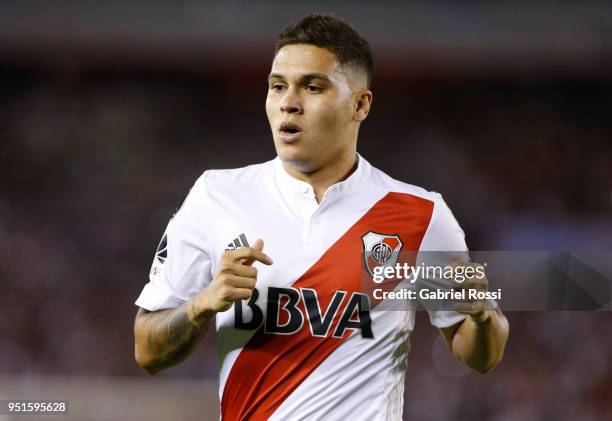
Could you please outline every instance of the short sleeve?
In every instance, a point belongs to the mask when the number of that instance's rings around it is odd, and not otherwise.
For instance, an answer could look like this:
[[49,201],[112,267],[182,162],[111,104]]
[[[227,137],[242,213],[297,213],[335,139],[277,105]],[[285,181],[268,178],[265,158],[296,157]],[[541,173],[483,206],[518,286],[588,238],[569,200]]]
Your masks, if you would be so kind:
[[180,208],[170,220],[159,244],[155,254],[149,275],[149,281],[144,287],[135,304],[149,311],[154,311],[177,307],[181,305],[208,285],[212,279],[211,270],[211,262],[206,239],[206,206],[207,194],[203,175],[194,185]]
[[[421,245],[417,259],[417,264],[426,266],[441,267],[448,265],[454,256],[462,256],[466,261],[470,260],[464,234],[457,221],[439,193],[434,193],[434,207],[430,223]],[[454,311],[429,309],[425,304],[429,314],[431,324],[439,328],[449,327],[464,320],[466,315]],[[419,287],[433,289],[448,290],[452,288],[451,281],[440,277],[419,278]]]

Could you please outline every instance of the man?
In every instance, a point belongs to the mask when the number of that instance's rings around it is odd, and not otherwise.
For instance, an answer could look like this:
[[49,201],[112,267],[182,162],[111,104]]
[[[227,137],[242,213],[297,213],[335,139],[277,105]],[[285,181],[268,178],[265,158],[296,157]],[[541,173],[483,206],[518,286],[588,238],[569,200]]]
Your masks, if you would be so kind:
[[[371,282],[371,269],[401,260],[400,253],[423,252],[428,250],[455,251],[465,259],[466,248],[463,233],[439,194],[393,180],[356,153],[358,130],[370,111],[372,59],[368,43],[347,23],[331,15],[310,15],[280,33],[270,75],[266,109],[278,157],[272,161],[235,170],[206,171],[197,181],[179,211],[169,223],[151,269],[150,280],[135,303],[141,307],[135,321],[135,353],[138,364],[152,374],[183,361],[194,348],[214,318],[219,340],[221,418],[226,419],[401,419],[405,360],[408,337],[414,326],[414,311],[376,311],[377,302],[364,289],[364,281]],[[429,315],[455,356],[471,368],[484,373],[500,361],[508,334],[508,324],[501,312],[477,300],[462,313],[451,311],[431,311]],[[486,277],[464,284],[486,289]],[[454,261],[452,265],[473,265]]]

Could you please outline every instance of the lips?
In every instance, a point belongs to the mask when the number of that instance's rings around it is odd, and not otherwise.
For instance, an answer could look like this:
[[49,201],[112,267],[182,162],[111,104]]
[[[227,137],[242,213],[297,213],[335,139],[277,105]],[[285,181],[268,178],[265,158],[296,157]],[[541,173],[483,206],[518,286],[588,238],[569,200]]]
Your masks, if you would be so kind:
[[300,126],[295,123],[291,122],[283,122],[279,128],[279,137],[284,141],[288,143],[292,142],[296,140],[301,136],[302,130]]

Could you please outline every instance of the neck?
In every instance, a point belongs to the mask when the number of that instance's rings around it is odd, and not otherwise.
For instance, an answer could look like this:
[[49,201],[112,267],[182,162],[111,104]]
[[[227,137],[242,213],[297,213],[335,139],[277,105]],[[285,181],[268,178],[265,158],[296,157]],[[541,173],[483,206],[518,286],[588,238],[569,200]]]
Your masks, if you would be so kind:
[[349,152],[327,164],[325,164],[318,169],[310,172],[302,172],[283,161],[283,165],[288,174],[299,180],[307,182],[312,186],[318,203],[320,202],[326,190],[332,185],[348,178],[357,168],[357,157],[355,149]]

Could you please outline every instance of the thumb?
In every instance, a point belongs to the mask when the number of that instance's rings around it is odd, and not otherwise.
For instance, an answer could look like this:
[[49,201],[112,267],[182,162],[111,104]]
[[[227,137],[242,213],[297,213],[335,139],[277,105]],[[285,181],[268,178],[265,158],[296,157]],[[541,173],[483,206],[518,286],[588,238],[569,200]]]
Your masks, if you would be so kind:
[[[264,243],[262,239],[257,239],[253,244],[252,248],[253,248],[261,252],[263,249]],[[245,265],[251,266],[254,263],[255,259],[251,258],[244,258],[241,263]]]
[[262,239],[258,239],[254,242],[253,247],[254,248],[260,251],[264,251],[263,250],[264,243]]

